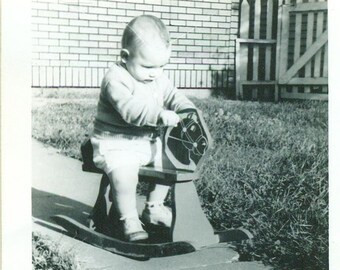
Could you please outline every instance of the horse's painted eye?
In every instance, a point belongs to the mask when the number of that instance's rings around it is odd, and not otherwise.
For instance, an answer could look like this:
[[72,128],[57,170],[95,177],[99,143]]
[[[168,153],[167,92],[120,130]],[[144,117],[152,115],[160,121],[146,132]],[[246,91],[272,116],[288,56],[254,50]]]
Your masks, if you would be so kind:
[[193,133],[196,129],[196,126],[191,126],[190,129]]

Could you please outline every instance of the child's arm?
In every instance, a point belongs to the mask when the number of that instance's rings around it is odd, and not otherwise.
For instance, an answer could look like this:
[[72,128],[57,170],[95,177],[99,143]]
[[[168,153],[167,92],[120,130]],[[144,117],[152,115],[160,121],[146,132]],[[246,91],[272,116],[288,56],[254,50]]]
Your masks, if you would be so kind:
[[182,93],[174,86],[166,76],[164,76],[164,82],[166,83],[167,87],[165,88],[164,97],[164,103],[165,107],[176,112],[186,109],[196,108],[194,104]]
[[161,114],[165,109],[155,103],[151,105],[150,104],[148,99],[144,99],[138,98],[132,94],[132,92],[126,84],[122,82],[114,80],[110,80],[105,86],[107,98],[112,105],[115,110],[120,114],[124,121],[133,125],[138,126],[156,126],[161,118]]

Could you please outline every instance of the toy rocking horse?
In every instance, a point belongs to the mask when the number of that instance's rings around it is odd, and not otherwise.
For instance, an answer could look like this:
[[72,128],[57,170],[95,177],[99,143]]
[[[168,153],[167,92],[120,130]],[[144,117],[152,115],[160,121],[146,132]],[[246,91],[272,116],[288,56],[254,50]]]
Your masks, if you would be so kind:
[[153,228],[153,231],[148,231],[150,236],[147,243],[126,242],[122,239],[120,230],[111,230],[120,227],[116,225],[119,217],[108,195],[109,187],[109,181],[107,175],[96,167],[92,161],[93,151],[89,138],[81,146],[84,171],[103,174],[97,200],[90,216],[90,228],[68,217],[60,215],[54,216],[54,219],[72,235],[91,244],[117,254],[140,259],[178,255],[195,251],[216,243],[248,240],[252,237],[251,233],[244,229],[232,229],[217,233],[212,228],[201,207],[195,186],[193,181],[199,178],[198,169],[202,164],[205,155],[213,143],[200,111],[192,109],[188,109],[179,113],[182,121],[175,127],[168,127],[163,133],[163,168],[151,167],[141,167],[139,171],[139,177],[143,180],[171,186],[171,206],[173,217],[171,228],[167,229]]

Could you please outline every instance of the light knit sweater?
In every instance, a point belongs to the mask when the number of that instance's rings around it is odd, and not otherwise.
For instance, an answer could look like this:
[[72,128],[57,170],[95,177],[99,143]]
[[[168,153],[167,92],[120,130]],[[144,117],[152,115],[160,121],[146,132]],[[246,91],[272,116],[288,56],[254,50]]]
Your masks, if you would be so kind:
[[164,110],[172,110],[176,112],[189,108],[195,108],[192,102],[186,98],[184,94],[180,93],[177,89],[164,74],[152,82],[145,84],[134,79],[126,69],[124,63],[115,63],[109,70],[104,77],[102,82],[99,100],[97,108],[97,114],[94,123],[94,129],[95,133],[99,133],[107,131],[116,134],[143,136],[154,132],[159,123],[160,113]]

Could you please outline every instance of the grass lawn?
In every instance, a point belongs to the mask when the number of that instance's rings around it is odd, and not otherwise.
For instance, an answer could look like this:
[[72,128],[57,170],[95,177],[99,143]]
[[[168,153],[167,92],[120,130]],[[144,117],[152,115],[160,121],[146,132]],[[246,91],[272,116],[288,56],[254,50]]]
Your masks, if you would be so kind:
[[73,253],[69,251],[62,250],[58,244],[54,242],[48,237],[35,232],[32,232],[32,269],[37,270],[53,270],[51,269],[60,270],[80,270],[80,266],[77,262]]
[[[205,100],[191,99],[202,110],[214,140],[214,149],[209,153],[201,170],[201,178],[196,183],[205,212],[216,229],[244,226],[256,236],[252,244],[244,244],[237,247],[244,260],[256,259],[284,269],[328,269],[328,103],[313,101],[270,103],[246,102],[210,98]],[[32,131],[34,138],[58,148],[62,153],[75,158],[80,158],[79,145],[91,130],[96,108],[97,90],[51,91],[53,90],[36,91],[33,104]]]

